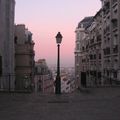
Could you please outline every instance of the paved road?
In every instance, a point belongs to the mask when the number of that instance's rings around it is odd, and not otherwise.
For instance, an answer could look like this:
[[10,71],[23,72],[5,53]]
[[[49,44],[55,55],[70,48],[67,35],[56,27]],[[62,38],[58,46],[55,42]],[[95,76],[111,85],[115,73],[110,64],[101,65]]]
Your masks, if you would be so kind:
[[52,95],[32,94],[19,94],[13,93],[9,94],[5,93],[0,93],[0,120],[120,120],[120,88],[98,88],[100,89],[95,88],[93,89],[88,89],[87,91],[77,92],[70,94],[63,94],[59,96],[51,94]]

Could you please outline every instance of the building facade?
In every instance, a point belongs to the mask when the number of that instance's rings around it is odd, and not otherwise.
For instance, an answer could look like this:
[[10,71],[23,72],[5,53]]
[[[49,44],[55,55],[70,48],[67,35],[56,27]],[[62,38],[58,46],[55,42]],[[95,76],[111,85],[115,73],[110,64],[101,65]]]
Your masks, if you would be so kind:
[[50,93],[54,93],[54,81],[51,70],[48,68],[47,64],[45,59],[39,59],[35,64],[35,76],[34,80],[35,88],[35,92],[40,92],[46,94]]
[[60,74],[61,80],[61,93],[70,93],[71,91],[71,85],[70,87],[71,83],[70,85],[71,82],[69,77],[69,73],[67,68],[62,68],[61,71],[61,76]]
[[[86,52],[87,54],[86,49],[86,44],[87,40],[85,40],[88,35],[87,31],[86,29],[90,26],[92,21],[93,21],[93,17],[86,17],[81,21],[80,21],[75,31],[76,35],[76,39],[75,44],[76,45],[75,48],[75,53],[74,51],[75,55],[75,70],[76,88],[78,88],[82,85],[80,84],[84,84],[85,85],[86,84],[86,68],[87,70],[86,66],[87,68],[86,61],[87,63],[86,59],[86,55],[87,57]],[[83,82],[82,79],[82,76],[84,76],[85,78],[83,78],[84,79],[85,79]]]
[[103,62],[102,66],[103,70],[103,83],[110,84],[108,83],[113,84],[120,81],[120,1],[118,0],[101,0],[102,2],[102,27],[103,29],[102,40],[103,58]]
[[112,85],[117,85],[120,81],[120,1],[118,0],[101,0],[102,4],[102,8],[97,12],[89,26],[85,27],[83,27],[85,23],[85,19],[82,20],[79,24],[76,30],[76,40],[75,57],[76,81],[79,80],[78,84],[81,86],[87,85],[88,86],[93,86]]
[[102,13],[101,9],[100,9],[93,18],[93,21],[89,28],[87,28],[89,38],[87,38],[88,42],[88,47],[86,52],[88,53],[88,61],[87,59],[88,63],[87,66],[89,66],[87,72],[86,70],[87,75],[86,73],[87,77],[87,85],[93,86],[94,85],[99,85],[103,84],[101,82],[102,77],[101,79],[102,65],[102,59],[101,61],[102,55],[102,50],[101,46],[102,42]]
[[9,89],[14,90],[14,81],[15,83],[14,74],[14,68],[15,70],[14,65],[14,12],[15,4],[15,0],[0,0],[0,89],[4,89],[8,90]]
[[21,25],[15,25],[15,36],[14,40],[15,44],[15,67],[16,79],[15,84],[16,90],[25,90],[30,89],[28,90],[33,89],[30,87],[33,87],[34,79],[34,73],[35,67],[34,69],[35,64],[34,59],[35,54],[34,49],[34,43],[32,39],[32,33],[27,29],[26,29],[25,25],[19,24]]

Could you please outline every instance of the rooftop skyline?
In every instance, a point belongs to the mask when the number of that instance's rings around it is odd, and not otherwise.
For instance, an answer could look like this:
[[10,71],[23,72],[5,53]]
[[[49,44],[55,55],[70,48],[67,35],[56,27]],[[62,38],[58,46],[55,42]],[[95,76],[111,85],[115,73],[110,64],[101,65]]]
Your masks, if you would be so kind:
[[101,7],[101,1],[99,0],[84,0],[86,1],[80,0],[39,0],[33,1],[35,0],[29,0],[29,2],[24,0],[16,0],[15,22],[17,24],[25,24],[28,28],[33,34],[33,39],[35,43],[35,60],[42,59],[46,59],[47,63],[50,65],[56,65],[57,59],[57,47],[55,38],[56,34],[60,31],[63,37],[63,39],[60,47],[61,49],[61,57],[60,55],[61,61],[61,66],[74,66],[74,58],[75,38],[75,34],[74,32],[78,24],[84,17],[89,16],[94,16],[96,13]]

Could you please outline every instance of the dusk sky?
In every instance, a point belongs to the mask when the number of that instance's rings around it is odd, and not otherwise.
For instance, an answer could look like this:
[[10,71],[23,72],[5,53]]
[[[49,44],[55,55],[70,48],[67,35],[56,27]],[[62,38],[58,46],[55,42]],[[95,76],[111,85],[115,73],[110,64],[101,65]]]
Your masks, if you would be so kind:
[[35,60],[41,59],[45,58],[49,66],[50,65],[56,65],[57,59],[57,47],[55,38],[56,34],[60,31],[63,36],[63,39],[60,47],[61,51],[60,50],[61,57],[60,55],[61,61],[61,66],[67,66],[71,67],[74,66],[74,59],[75,39],[75,32],[74,32],[78,24],[84,17],[89,16],[94,16],[99,9],[101,8],[101,4],[100,0],[16,0],[15,22],[17,24],[25,24],[28,29],[33,33],[33,39],[35,43]]

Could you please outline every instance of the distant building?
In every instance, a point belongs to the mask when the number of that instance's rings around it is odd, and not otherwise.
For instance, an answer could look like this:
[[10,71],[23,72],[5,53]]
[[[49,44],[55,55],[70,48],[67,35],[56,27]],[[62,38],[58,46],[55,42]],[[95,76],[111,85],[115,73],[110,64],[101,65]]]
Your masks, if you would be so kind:
[[35,64],[35,76],[34,80],[35,86],[35,92],[48,93],[54,93],[54,82],[51,70],[48,68],[47,64],[45,59],[39,59]]
[[14,65],[14,12],[15,4],[15,0],[0,0],[0,89],[4,89],[8,90],[9,89],[14,90],[14,81],[15,83],[14,74],[14,68],[15,70]]
[[15,86],[17,90],[31,89],[32,85],[33,87],[34,73],[34,58],[35,54],[34,49],[34,43],[32,39],[32,34],[26,27],[25,29],[25,25],[21,25],[21,24],[19,25],[15,25],[15,36],[14,40],[15,44],[15,66],[16,78],[15,85],[17,86]]
[[[75,91],[76,88],[75,83],[75,77],[74,68],[72,67],[61,67],[60,78],[61,76],[61,93],[70,93],[74,91]],[[52,73],[53,71],[54,81],[56,80],[56,74],[57,76],[56,71],[58,70],[54,69],[53,69]]]
[[74,92],[76,90],[75,79],[75,68],[73,66],[72,68],[68,68],[68,75],[70,87],[70,93]]
[[61,93],[70,93],[70,79],[68,77],[67,71],[65,70],[63,71],[62,69],[61,74]]

